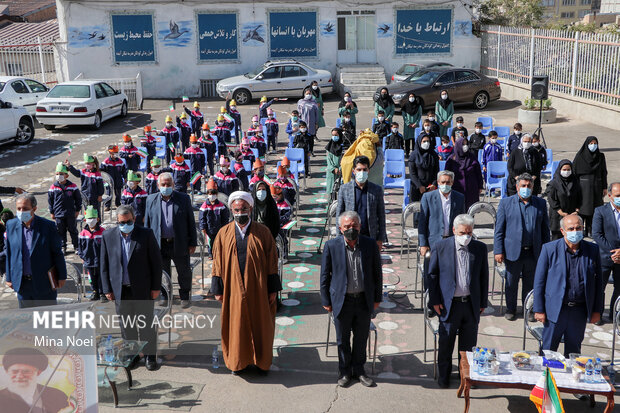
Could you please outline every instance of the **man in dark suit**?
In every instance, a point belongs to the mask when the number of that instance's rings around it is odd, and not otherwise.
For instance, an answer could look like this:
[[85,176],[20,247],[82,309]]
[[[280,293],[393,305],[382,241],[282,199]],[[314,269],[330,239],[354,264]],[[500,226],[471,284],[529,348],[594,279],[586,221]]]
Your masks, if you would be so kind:
[[64,285],[67,275],[65,261],[62,251],[60,237],[53,222],[35,215],[37,207],[37,201],[33,194],[20,194],[16,200],[16,218],[8,221],[6,225],[6,241],[5,245],[6,257],[6,284],[18,293],[19,304],[20,308],[52,305],[56,304],[57,291],[53,289],[47,272],[54,267],[58,277],[60,288]]
[[[339,227],[343,234],[327,242],[324,249],[322,260],[320,286],[322,306],[328,311],[332,312],[337,338],[339,365],[339,377],[338,384],[342,387],[347,387],[355,377],[366,387],[374,386],[374,381],[365,374],[364,365],[366,358],[366,342],[368,338],[371,314],[379,305],[382,299],[382,272],[379,248],[372,239],[360,234],[360,217],[355,211],[346,211],[339,216]],[[353,346],[351,349],[351,331],[353,335]]]
[[152,325],[154,306],[154,301],[159,295],[161,287],[162,266],[160,253],[154,234],[150,229],[135,225],[135,213],[132,207],[127,205],[122,205],[116,209],[118,226],[104,231],[101,244],[101,279],[103,292],[109,300],[115,300],[117,314],[124,316],[139,317],[144,321],[143,325],[121,326],[123,338],[133,340],[148,341],[144,351],[147,370],[153,370],[157,369],[156,353],[157,349],[156,330]]
[[564,355],[568,358],[570,353],[580,353],[587,322],[597,323],[604,307],[600,252],[597,245],[583,240],[583,220],[578,214],[566,215],[560,222],[564,238],[544,244],[537,264],[534,283],[534,297],[533,310],[537,321],[544,323],[542,348],[557,351],[560,341],[564,338]]
[[383,243],[387,241],[384,198],[383,190],[380,186],[368,181],[368,176],[370,168],[370,161],[368,157],[364,156],[359,156],[354,159],[353,164],[355,179],[341,186],[338,195],[337,216],[346,211],[353,211],[357,212],[361,220],[361,227],[360,234],[374,239],[381,250]]
[[[192,273],[190,265],[190,255],[194,253],[197,243],[197,235],[194,215],[190,197],[186,194],[173,190],[174,184],[172,174],[166,172],[159,175],[158,182],[159,192],[150,195],[147,199],[145,218],[145,226],[152,229],[160,247],[164,271],[171,275],[171,259],[175,263],[180,291],[181,307],[186,308],[190,307],[190,297],[192,281]],[[163,297],[168,300],[173,297]]]
[[[613,271],[613,291],[610,302],[609,319],[613,323],[614,309],[614,304],[617,298],[620,294],[620,182],[614,182],[609,186],[608,195],[610,201],[608,205],[603,205],[595,209],[592,225],[592,236],[594,240],[599,247],[601,256],[603,296],[603,304],[604,302],[604,290]],[[603,316],[596,324],[603,325]]]
[[449,388],[452,368],[452,355],[457,334],[459,338],[458,351],[467,351],[476,345],[480,315],[487,306],[488,284],[488,272],[487,249],[484,243],[472,239],[474,220],[470,215],[460,214],[454,220],[453,230],[454,236],[439,241],[431,251],[431,258],[429,266],[428,284],[429,304],[440,317],[439,334],[439,347],[437,359],[438,367],[438,385],[443,388]]
[[[542,245],[550,241],[550,230],[546,202],[541,198],[532,195],[534,181],[531,175],[524,173],[518,177],[516,186],[517,194],[501,200],[498,209],[496,217],[494,240],[494,247],[495,261],[499,264],[505,263],[506,269],[506,285],[505,289],[506,303],[506,309],[505,318],[512,322],[516,319],[518,287],[520,278],[523,278],[522,289],[522,302],[524,302],[528,293],[532,290],[536,265]],[[532,317],[529,321],[534,321]]]
[[465,213],[464,195],[457,191],[452,190],[452,186],[454,179],[454,172],[444,170],[437,173],[437,180],[438,190],[424,193],[421,199],[421,209],[418,221],[418,227],[420,251],[421,256],[425,256],[428,251],[432,249],[437,242],[444,238],[447,238],[453,235],[452,230],[454,218],[459,215]]

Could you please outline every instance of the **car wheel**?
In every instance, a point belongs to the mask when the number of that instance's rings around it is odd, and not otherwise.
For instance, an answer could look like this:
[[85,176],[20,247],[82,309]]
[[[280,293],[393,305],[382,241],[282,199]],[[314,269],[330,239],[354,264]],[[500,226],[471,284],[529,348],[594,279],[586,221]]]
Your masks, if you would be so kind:
[[49,131],[54,131],[56,127],[55,125],[43,125],[44,128]]
[[32,122],[25,118],[20,121],[15,139],[16,143],[21,145],[25,145],[30,143],[34,139],[35,131]]
[[122,104],[120,116],[124,118],[125,117],[126,117],[128,112],[127,107],[127,102],[125,101],[124,100]]
[[233,98],[239,106],[240,105],[244,105],[250,103],[251,99],[251,95],[249,91],[245,89],[241,89],[236,91],[235,90]]
[[476,94],[474,98],[474,102],[473,102],[476,109],[482,109],[486,108],[489,102],[489,97],[487,93],[483,91],[481,91]]
[[101,125],[101,114],[100,112],[96,112],[94,122],[92,127],[95,131],[96,130],[100,129]]

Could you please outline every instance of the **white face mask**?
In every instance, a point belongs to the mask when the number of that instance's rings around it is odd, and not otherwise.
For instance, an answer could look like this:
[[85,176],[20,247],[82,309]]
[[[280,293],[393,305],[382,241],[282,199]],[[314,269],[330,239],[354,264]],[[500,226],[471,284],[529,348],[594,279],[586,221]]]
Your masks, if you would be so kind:
[[129,181],[127,184],[127,185],[130,189],[134,189],[137,185],[137,183],[133,181]]
[[455,238],[457,243],[462,246],[467,246],[470,242],[472,238],[472,236],[470,235],[456,235]]
[[192,148],[197,148],[200,146],[198,144],[194,143],[191,144]]
[[463,123],[457,123],[457,127],[460,128],[464,127],[463,126]]
[[442,147],[445,148],[449,147],[449,143],[442,143]]
[[475,131],[478,135],[481,131],[481,129],[480,128],[476,128]]
[[442,94],[441,97],[444,101],[445,100],[448,98],[447,94]]
[[209,194],[211,195],[207,195],[207,199],[208,199],[210,203],[214,203],[217,199],[217,195],[213,194]]
[[522,131],[519,131],[515,130],[514,133],[515,135],[520,136],[522,133]]
[[538,142],[534,142],[531,144],[535,147],[539,147],[540,145],[540,143]]
[[300,128],[300,130],[299,128],[300,132],[304,133],[308,130],[305,128]]
[[345,123],[346,123],[350,122],[350,118],[346,118],[344,119]]
[[312,95],[310,94],[306,94],[304,97],[305,100],[310,100],[312,97]]
[[532,145],[531,142],[523,142],[522,145],[523,149],[529,149],[531,146]]
[[358,171],[355,173],[355,177],[356,181],[362,184],[363,184],[367,181],[368,177],[368,171]]
[[497,143],[497,139],[490,139],[490,143],[492,144],[496,144]]
[[377,118],[379,122],[383,122],[384,118],[385,117],[380,116]]
[[421,146],[422,149],[427,150],[430,148],[430,142],[422,142],[420,146]]
[[263,201],[265,200],[267,195],[267,191],[265,190],[258,190],[256,193],[257,199],[262,202]]
[[397,134],[398,132],[398,128],[395,128],[391,129],[392,133]]
[[468,152],[469,148],[469,146],[467,145],[463,145],[462,148],[464,153]]
[[221,167],[221,171],[225,174],[228,173],[229,169],[229,167],[225,166],[223,167]]
[[125,143],[125,148],[128,148],[132,146],[132,143]]
[[435,119],[435,118],[431,116],[432,117],[428,117],[429,121],[434,121]]
[[166,123],[166,127],[169,128],[173,127],[172,126],[172,123]]
[[61,183],[65,181],[66,178],[65,177],[63,174],[60,174],[56,176],[57,180]]
[[424,129],[427,133],[428,132],[431,130],[431,127],[429,126],[425,126]]
[[92,219],[87,219],[86,222],[89,227],[89,228],[93,229],[96,225],[97,223],[97,219],[95,218],[90,218]]
[[412,104],[415,100],[415,98],[413,97],[409,97],[409,102],[412,102]]
[[230,109],[234,111],[235,109],[236,111],[236,106],[232,105],[234,106],[230,106]]
[[565,178],[567,178],[571,176],[572,172],[571,170],[561,170],[560,173],[561,176]]
[[315,90],[319,89],[318,88],[318,86],[316,85],[312,85],[312,89]]

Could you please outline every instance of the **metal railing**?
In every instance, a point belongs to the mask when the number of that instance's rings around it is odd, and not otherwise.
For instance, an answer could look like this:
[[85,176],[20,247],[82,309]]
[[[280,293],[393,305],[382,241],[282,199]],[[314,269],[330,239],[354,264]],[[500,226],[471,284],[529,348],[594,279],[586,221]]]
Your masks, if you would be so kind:
[[487,26],[481,31],[482,41],[481,70],[485,74],[526,84],[531,83],[532,76],[545,74],[549,76],[550,90],[611,105],[620,105],[620,36],[613,34],[607,34],[491,26]]
[[200,79],[200,83],[201,97],[206,98],[214,97],[218,97],[217,88],[217,82],[222,79]]
[[56,72],[55,55],[58,51],[54,42],[50,40],[42,40],[40,37],[28,39],[5,39],[0,42],[0,75],[5,76],[23,76],[52,86],[58,82],[58,77]]
[[139,71],[135,78],[95,78],[97,79],[86,78],[82,72],[73,80],[95,80],[105,82],[116,90],[119,90],[128,97],[128,109],[133,110],[139,110],[142,108],[143,98],[142,79]]

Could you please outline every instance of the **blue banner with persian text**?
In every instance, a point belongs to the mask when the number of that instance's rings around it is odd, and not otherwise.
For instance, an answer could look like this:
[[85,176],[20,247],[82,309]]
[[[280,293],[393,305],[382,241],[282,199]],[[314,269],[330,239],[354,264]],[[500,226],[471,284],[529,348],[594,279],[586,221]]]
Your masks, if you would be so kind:
[[270,57],[316,57],[318,53],[317,22],[317,13],[313,11],[303,11],[301,12],[269,12],[269,21]]
[[449,53],[451,52],[452,32],[452,9],[404,9],[400,10],[396,10],[395,49],[396,55]]
[[237,13],[200,13],[197,16],[198,34],[199,60],[203,61],[216,60],[238,60],[238,38]]
[[119,63],[128,62],[156,62],[154,38],[153,17],[149,14],[142,15],[134,14],[119,14],[117,15],[111,15],[113,37],[114,53],[114,60]]

